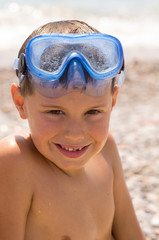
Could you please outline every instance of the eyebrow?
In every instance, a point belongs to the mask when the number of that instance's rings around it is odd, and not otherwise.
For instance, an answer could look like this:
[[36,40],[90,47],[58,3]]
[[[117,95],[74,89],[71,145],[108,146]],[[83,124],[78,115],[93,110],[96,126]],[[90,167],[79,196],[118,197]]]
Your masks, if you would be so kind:
[[90,107],[92,108],[96,108],[107,107],[104,105],[99,105],[95,106]]
[[[43,108],[47,108],[45,109],[49,108],[56,109],[60,110],[59,109],[64,111],[67,109],[65,107],[56,105],[45,105],[41,104],[42,109]],[[88,106],[86,110],[87,111],[91,110],[92,109],[98,109],[103,108],[107,109],[107,106],[104,104],[100,104],[102,105],[96,105]]]
[[[59,108],[63,108],[64,110],[64,107],[63,106],[51,105],[41,105],[41,107],[45,107],[48,108],[46,107]],[[105,107],[105,105],[99,105],[95,106],[91,106],[88,108],[96,108]]]
[[41,107],[48,108],[53,108],[60,109],[58,108],[63,109],[65,108],[63,106],[51,105],[41,105]]

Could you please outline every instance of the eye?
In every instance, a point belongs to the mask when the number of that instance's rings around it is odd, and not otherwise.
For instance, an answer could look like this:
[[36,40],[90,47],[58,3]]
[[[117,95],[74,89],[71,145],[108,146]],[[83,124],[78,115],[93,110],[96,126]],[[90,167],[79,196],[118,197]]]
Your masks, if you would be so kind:
[[46,113],[48,113],[54,115],[60,115],[64,114],[64,112],[60,110],[51,110]]
[[101,113],[101,111],[93,109],[91,110],[90,110],[85,114],[96,115],[98,114]]

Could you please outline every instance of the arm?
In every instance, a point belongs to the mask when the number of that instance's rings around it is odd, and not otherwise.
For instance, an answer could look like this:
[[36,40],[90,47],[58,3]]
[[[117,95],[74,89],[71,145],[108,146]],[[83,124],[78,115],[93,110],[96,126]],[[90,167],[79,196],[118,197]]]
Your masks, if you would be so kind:
[[0,143],[0,239],[7,240],[24,240],[25,232],[25,228],[27,216],[30,207],[32,196],[31,185],[28,179],[26,168],[25,164],[21,156],[19,149],[12,148],[10,152],[9,142],[6,140]]
[[110,137],[109,135],[109,140],[107,144],[107,149],[109,149],[109,154],[110,152],[114,176],[114,194],[115,208],[115,212],[113,224],[113,230],[112,228],[114,238],[117,240],[145,240],[145,238],[141,229],[138,222],[132,203],[127,187],[125,182],[121,163],[117,148],[114,140],[111,135]]

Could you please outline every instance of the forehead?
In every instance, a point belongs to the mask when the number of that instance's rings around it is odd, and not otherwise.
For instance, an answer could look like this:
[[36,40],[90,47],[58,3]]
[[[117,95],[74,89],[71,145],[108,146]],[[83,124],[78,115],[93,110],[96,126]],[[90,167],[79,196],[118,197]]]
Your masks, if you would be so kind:
[[84,93],[85,92],[76,91],[70,92],[67,94],[66,94],[63,96],[55,98],[48,98],[43,96],[36,91],[35,92],[31,97],[30,95],[30,99],[32,103],[34,100],[34,104],[46,107],[53,106],[60,106],[64,108],[77,109],[77,110],[80,108],[88,108],[93,106],[108,105],[110,102],[112,98],[112,95],[110,91],[108,91],[102,96],[96,97],[90,96]]

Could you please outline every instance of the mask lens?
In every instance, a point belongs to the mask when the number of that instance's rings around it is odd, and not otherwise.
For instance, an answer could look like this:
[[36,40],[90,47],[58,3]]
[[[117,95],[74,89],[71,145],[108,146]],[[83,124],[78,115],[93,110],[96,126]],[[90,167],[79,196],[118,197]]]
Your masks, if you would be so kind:
[[51,46],[44,50],[44,51],[41,56],[40,61],[40,69],[50,72],[55,72],[53,73],[59,72],[62,67],[62,66],[65,61],[65,59],[69,58],[73,53],[76,53],[84,59],[94,70],[98,72],[102,72],[109,68],[110,62],[109,64],[108,60],[101,50],[96,47],[86,44],[77,44],[69,45],[63,44],[59,44],[56,46]]

